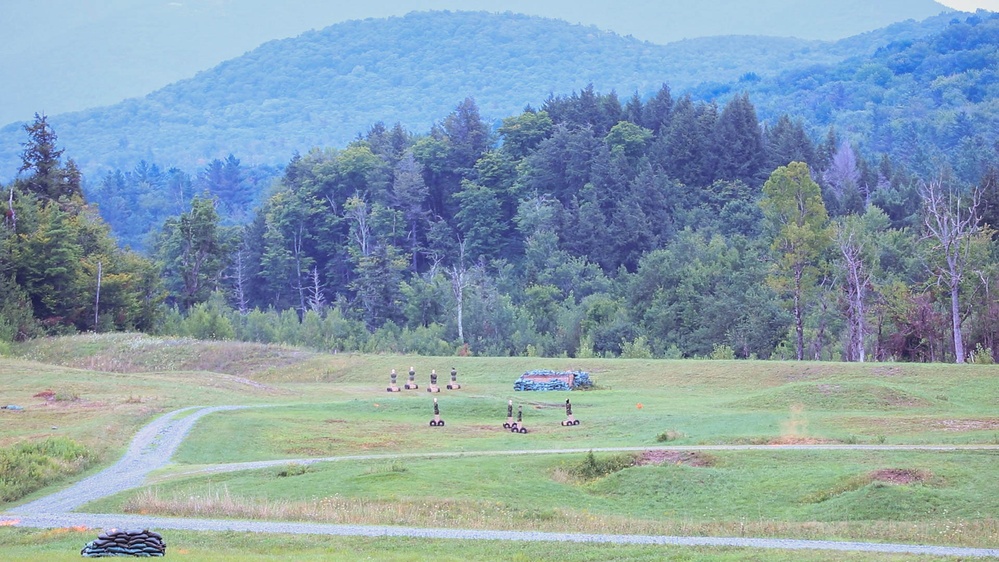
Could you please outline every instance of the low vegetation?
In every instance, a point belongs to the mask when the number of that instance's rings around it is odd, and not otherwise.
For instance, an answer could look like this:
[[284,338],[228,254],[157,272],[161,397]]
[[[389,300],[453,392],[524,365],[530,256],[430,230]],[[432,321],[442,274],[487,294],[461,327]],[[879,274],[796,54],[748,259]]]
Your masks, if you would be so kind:
[[[112,459],[137,428],[159,413],[188,405],[243,404],[265,406],[218,413],[201,419],[174,457],[175,464],[155,475],[148,486],[93,502],[84,511],[448,528],[860,540],[990,547],[999,546],[999,505],[994,450],[797,450],[787,444],[938,445],[993,445],[998,433],[996,365],[866,364],[704,360],[437,357],[306,353],[288,346],[187,342],[133,335],[92,335],[38,340],[13,347],[33,360],[0,358],[1,401],[22,404],[23,411],[0,411],[0,443],[9,448],[61,436]],[[462,389],[437,395],[445,427],[429,429],[433,403],[425,391],[385,393],[391,368],[405,374],[412,365],[422,388],[432,368],[443,374],[455,366]],[[597,389],[584,392],[515,392],[512,385],[521,373],[534,369],[571,369],[589,372]],[[16,530],[0,532],[0,544],[39,554],[62,539]],[[204,466],[247,461],[282,461],[266,469],[203,474]],[[508,399],[522,406],[527,435],[502,430]],[[764,450],[689,450],[689,445],[774,445]],[[566,398],[570,397],[579,426],[561,426]],[[306,561],[318,542],[295,538]],[[654,559],[658,549],[637,549],[635,559]],[[215,370],[175,371],[173,365],[211,367]],[[723,560],[695,549],[690,556]],[[194,533],[182,535],[194,545],[201,540]],[[364,552],[381,552],[376,540]],[[35,540],[36,550],[17,542]]]
[[[219,533],[172,531],[168,533],[167,560],[179,559],[188,562],[270,562],[284,560],[307,562],[351,562],[360,559],[400,562],[424,560],[451,562],[507,560],[513,562],[527,562],[539,560],[558,562],[587,562],[597,560],[625,560],[637,562],[656,562],[666,559],[721,562],[732,562],[757,559],[778,562],[817,562],[830,560],[831,553],[794,550],[761,552],[753,549],[643,545],[625,545],[586,543],[561,544],[543,542],[478,541],[389,537],[303,536],[229,532]],[[72,528],[46,530],[8,529],[0,527],[0,550],[11,559],[21,562],[79,562],[79,547],[96,536],[96,530]],[[834,559],[845,562],[894,562],[924,560],[919,557],[870,553],[837,552]]]
[[37,442],[22,442],[10,447],[0,448],[0,502],[9,502],[17,500],[34,491],[60,479],[77,474],[91,466],[97,459],[94,453],[81,444],[65,438],[56,437]]

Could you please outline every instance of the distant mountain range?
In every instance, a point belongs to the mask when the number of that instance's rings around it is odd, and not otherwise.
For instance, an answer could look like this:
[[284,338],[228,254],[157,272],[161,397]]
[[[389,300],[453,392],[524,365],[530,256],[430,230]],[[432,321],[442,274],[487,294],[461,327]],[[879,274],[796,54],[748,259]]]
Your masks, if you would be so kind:
[[240,55],[269,40],[286,38],[348,20],[401,16],[413,10],[459,10],[520,13],[594,26],[661,45],[683,39],[725,35],[762,35],[817,40],[836,40],[910,19],[921,20],[949,9],[932,0],[675,0],[634,0],[622,3],[569,0],[371,0],[361,3],[321,0],[67,0],[3,0],[4,35],[0,45],[0,72],[6,87],[0,90],[0,125],[29,119],[35,111],[52,115],[116,103],[126,98],[138,97]]
[[[444,117],[467,96],[475,99],[483,116],[493,122],[520,112],[527,105],[538,107],[548,96],[566,94],[591,85],[600,92],[616,91],[622,100],[636,93],[645,97],[667,82],[675,92],[700,91],[703,96],[727,92],[788,71],[838,63],[849,58],[868,56],[889,43],[916,39],[943,30],[954,16],[946,14],[918,22],[910,21],[836,42],[797,39],[736,36],[694,39],[661,45],[557,20],[506,13],[464,12],[419,12],[400,17],[345,22],[290,39],[268,42],[248,53],[145,96],[105,107],[49,117],[68,156],[75,158],[89,179],[112,168],[129,169],[141,160],[192,170],[232,152],[246,164],[284,164],[294,152],[317,146],[342,146],[377,122],[398,123],[419,134]],[[20,123],[0,128],[0,178],[7,180],[16,173],[23,134]]]

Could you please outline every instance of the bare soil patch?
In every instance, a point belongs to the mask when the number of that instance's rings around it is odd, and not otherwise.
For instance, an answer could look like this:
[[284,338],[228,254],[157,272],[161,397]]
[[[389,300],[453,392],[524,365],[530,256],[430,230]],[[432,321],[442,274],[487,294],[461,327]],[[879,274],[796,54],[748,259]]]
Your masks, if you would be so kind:
[[896,485],[903,485],[926,482],[931,479],[932,474],[927,471],[908,469],[889,468],[891,469],[879,469],[869,474],[871,481],[881,482]]
[[694,467],[708,467],[714,465],[714,458],[704,453],[693,451],[653,450],[646,450],[637,459],[635,464],[638,466],[671,464]]
[[770,439],[765,443],[769,445],[810,445],[836,443],[834,440],[825,439],[796,435],[783,435]]
[[999,418],[994,418],[990,419],[969,419],[955,420],[953,419],[939,420],[937,426],[945,431],[965,431],[988,430],[994,430],[999,429]]
[[871,373],[875,376],[886,377],[892,377],[901,376],[903,373],[901,368],[896,366],[890,367],[879,367],[872,369]]

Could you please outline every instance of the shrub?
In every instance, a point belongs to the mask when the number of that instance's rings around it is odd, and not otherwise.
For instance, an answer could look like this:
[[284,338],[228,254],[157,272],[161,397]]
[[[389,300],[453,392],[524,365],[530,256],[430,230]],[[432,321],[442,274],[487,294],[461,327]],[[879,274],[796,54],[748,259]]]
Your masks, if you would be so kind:
[[970,354],[969,361],[970,363],[979,364],[984,364],[989,365],[994,364],[994,359],[992,349],[984,347],[981,343],[977,343],[974,351]]
[[574,476],[581,479],[588,480],[599,478],[635,465],[635,458],[633,454],[624,453],[607,456],[596,457],[591,449],[583,460],[575,464],[568,467],[568,472]]
[[56,437],[33,443],[20,443],[10,447],[0,449],[0,502],[8,502],[17,500],[32,492],[64,477],[84,470],[97,460],[95,454],[81,444],[66,438]]
[[638,336],[631,342],[623,342],[622,346],[621,355],[622,358],[640,359],[649,359],[653,357],[653,355],[647,339],[645,336]]
[[709,358],[715,360],[735,360],[735,352],[730,346],[723,344],[715,344]]
[[667,442],[674,441],[681,438],[685,437],[685,433],[671,429],[669,429],[659,434],[656,438],[657,442]]
[[312,472],[312,467],[309,465],[298,463],[290,463],[276,473],[276,477],[286,477],[297,476]]

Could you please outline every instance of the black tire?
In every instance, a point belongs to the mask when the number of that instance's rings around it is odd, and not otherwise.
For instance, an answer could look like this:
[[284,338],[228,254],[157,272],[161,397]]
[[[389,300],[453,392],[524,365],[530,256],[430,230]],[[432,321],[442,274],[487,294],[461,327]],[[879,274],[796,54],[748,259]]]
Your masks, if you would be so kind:
[[524,434],[526,434],[528,432],[527,429],[522,427],[522,428],[519,429],[519,433]]
[[432,419],[429,423],[431,427],[435,427],[437,426],[437,422],[433,420]]
[[444,420],[441,420],[438,424],[438,426],[444,426],[445,424]]
[[579,425],[579,420],[574,420],[572,423],[572,425]]
[[504,429],[510,429],[511,427],[512,426],[508,423],[504,422],[503,425]]

